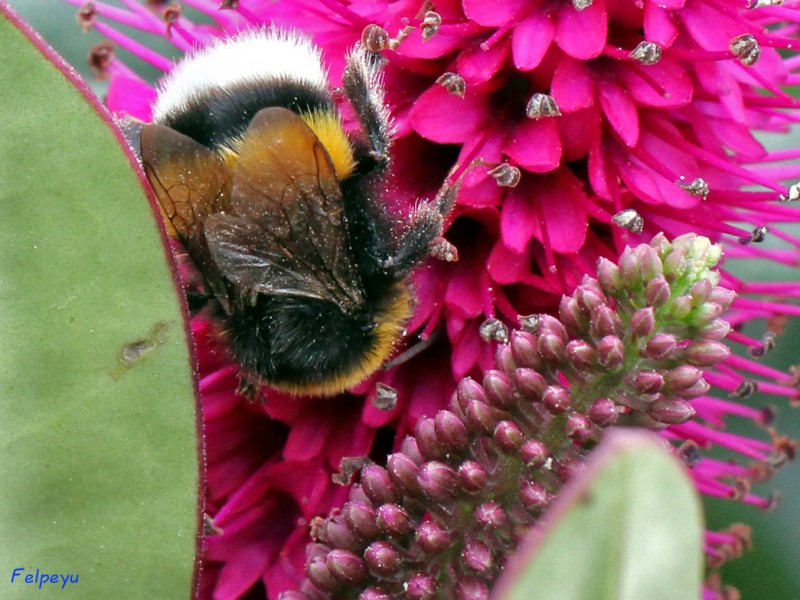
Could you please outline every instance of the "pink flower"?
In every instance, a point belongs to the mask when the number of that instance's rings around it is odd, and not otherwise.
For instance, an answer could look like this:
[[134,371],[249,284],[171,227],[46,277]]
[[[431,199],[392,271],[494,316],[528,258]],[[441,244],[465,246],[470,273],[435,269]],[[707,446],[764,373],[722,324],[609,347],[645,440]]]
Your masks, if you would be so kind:
[[[400,42],[384,52],[387,95],[396,125],[392,200],[401,206],[421,197],[431,198],[455,163],[467,171],[447,237],[460,249],[458,264],[430,264],[416,274],[418,305],[409,329],[422,338],[441,336],[419,356],[334,400],[292,399],[272,394],[264,407],[235,396],[236,376],[202,322],[196,322],[209,459],[208,512],[222,533],[208,537],[204,589],[217,600],[237,598],[263,585],[271,599],[301,580],[309,520],[339,505],[346,492],[329,480],[344,456],[385,456],[420,419],[444,407],[459,378],[479,375],[493,364],[491,351],[478,332],[488,316],[514,323],[520,314],[556,313],[562,294],[573,292],[585,274],[594,274],[598,257],[615,259],[623,248],[663,232],[670,238],[692,231],[724,243],[727,259],[763,259],[794,264],[799,241],[775,226],[798,219],[798,209],[775,201],[800,197],[800,190],[780,183],[798,177],[798,168],[778,164],[797,157],[798,151],[768,153],[752,131],[785,131],[796,118],[795,102],[782,88],[797,82],[798,57],[782,58],[779,49],[790,49],[798,18],[794,2],[714,2],[707,0],[581,0],[554,2],[437,1],[434,12],[420,13],[421,3],[323,0],[224,2],[232,10],[218,10],[218,0],[183,0],[216,20],[216,28],[198,25],[173,10],[164,17],[143,3],[127,0],[120,10],[95,1],[85,20],[111,40],[165,71],[172,62],[123,34],[119,24],[170,39],[181,51],[242,28],[271,24],[295,27],[312,34],[324,51],[333,85],[339,83],[345,51],[359,41],[367,25],[377,25]],[[765,478],[793,454],[793,444],[779,438],[748,439],[724,432],[725,421],[735,417],[767,426],[769,414],[744,402],[753,389],[795,400],[798,395],[794,379],[750,359],[731,356],[704,377],[712,387],[691,402],[696,418],[662,431],[694,463],[693,474],[703,494],[736,499],[764,508],[772,501],[751,490],[751,483]],[[740,295],[728,316],[733,325],[800,311],[786,300],[800,295],[798,285],[749,283],[724,272],[722,285]],[[146,119],[154,89],[118,60],[108,62],[110,109]],[[708,533],[707,554],[715,565],[742,541],[741,533]],[[378,380],[397,389],[399,402],[390,410],[379,410],[371,401]],[[704,449],[721,446],[756,465],[747,467],[707,458]],[[763,250],[757,244],[768,224],[769,233],[790,244],[790,250]],[[758,352],[772,341],[754,340],[736,330],[729,338]],[[653,343],[666,352],[672,342],[666,335]]]

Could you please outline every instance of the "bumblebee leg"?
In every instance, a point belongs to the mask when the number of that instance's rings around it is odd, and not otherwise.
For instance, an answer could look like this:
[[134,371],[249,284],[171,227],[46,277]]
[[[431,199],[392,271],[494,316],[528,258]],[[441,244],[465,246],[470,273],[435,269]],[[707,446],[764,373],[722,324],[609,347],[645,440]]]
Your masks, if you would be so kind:
[[389,112],[385,104],[383,83],[380,74],[383,58],[378,54],[368,52],[362,46],[357,46],[348,55],[346,59],[347,64],[342,77],[342,82],[345,94],[355,109],[369,145],[369,157],[376,162],[376,167],[382,170],[388,166],[392,130]]
[[457,252],[455,247],[442,237],[444,222],[453,208],[460,181],[458,179],[455,183],[445,182],[432,202],[421,203],[415,210],[408,227],[401,235],[397,253],[392,260],[393,265],[402,273],[408,272],[428,255],[450,262],[457,260]]

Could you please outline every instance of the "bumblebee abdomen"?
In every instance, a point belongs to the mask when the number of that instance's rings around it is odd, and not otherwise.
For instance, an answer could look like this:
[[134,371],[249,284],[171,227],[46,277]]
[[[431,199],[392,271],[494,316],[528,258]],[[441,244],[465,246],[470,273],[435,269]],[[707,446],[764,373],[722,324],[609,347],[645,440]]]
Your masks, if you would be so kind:
[[411,312],[410,292],[404,282],[387,288],[383,297],[348,314],[332,303],[311,298],[297,297],[279,297],[259,295],[255,304],[224,317],[225,335],[235,358],[246,372],[266,381],[272,387],[289,393],[331,395],[356,384],[378,369],[392,353],[394,342],[398,339]]

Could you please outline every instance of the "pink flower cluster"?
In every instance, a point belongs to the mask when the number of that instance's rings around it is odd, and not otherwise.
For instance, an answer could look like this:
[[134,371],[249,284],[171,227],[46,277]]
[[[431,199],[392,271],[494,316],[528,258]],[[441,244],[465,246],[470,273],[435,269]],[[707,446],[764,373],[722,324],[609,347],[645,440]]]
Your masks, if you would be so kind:
[[[276,597],[302,580],[309,522],[343,502],[347,490],[330,482],[343,457],[370,456],[379,462],[420,419],[443,409],[461,377],[478,376],[492,364],[491,348],[481,340],[479,326],[489,317],[516,324],[519,314],[555,313],[562,295],[573,291],[585,274],[595,274],[598,257],[616,259],[624,246],[645,241],[662,231],[670,238],[692,231],[724,243],[726,256],[795,263],[799,241],[778,227],[798,219],[800,211],[786,201],[800,199],[800,188],[790,185],[800,169],[782,162],[797,158],[800,151],[768,152],[753,131],[785,132],[798,117],[796,102],[784,88],[797,83],[800,57],[791,53],[800,20],[796,0],[557,0],[443,0],[430,5],[419,1],[301,0],[279,3],[263,0],[215,0],[183,0],[182,5],[212,17],[214,26],[195,23],[174,4],[122,0],[120,9],[101,2],[67,1],[80,7],[83,24],[166,72],[173,63],[125,33],[131,29],[169,39],[180,51],[248,27],[274,25],[305,30],[322,47],[334,87],[340,79],[345,52],[364,37],[365,43],[384,45],[386,94],[396,126],[391,200],[400,206],[434,194],[454,164],[467,170],[447,237],[459,250],[458,264],[431,263],[415,275],[418,302],[409,340],[434,338],[424,353],[335,399],[291,398],[271,393],[263,407],[236,396],[237,376],[204,321],[195,320],[208,458],[207,508],[217,534],[207,537],[203,598]],[[751,484],[772,474],[793,452],[793,444],[776,436],[752,439],[725,432],[725,419],[737,418],[768,426],[768,412],[744,401],[755,392],[797,400],[796,380],[751,359],[732,356],[705,376],[712,388],[692,401],[695,419],[666,428],[661,434],[694,457],[692,473],[701,492],[767,508],[772,501],[752,491]],[[740,294],[728,318],[734,324],[800,312],[788,299],[800,296],[800,285],[749,283],[724,272],[722,285]],[[111,110],[148,120],[155,88],[105,51],[101,67],[110,78],[107,102]],[[736,531],[707,533],[707,554],[715,565],[740,551],[746,539]],[[398,403],[386,411],[372,402],[378,380],[397,389]],[[724,447],[750,464],[717,461],[702,454],[713,446]],[[736,330],[729,338],[761,353],[773,340],[755,340]],[[758,244],[767,235],[781,239],[788,250],[765,250]]]

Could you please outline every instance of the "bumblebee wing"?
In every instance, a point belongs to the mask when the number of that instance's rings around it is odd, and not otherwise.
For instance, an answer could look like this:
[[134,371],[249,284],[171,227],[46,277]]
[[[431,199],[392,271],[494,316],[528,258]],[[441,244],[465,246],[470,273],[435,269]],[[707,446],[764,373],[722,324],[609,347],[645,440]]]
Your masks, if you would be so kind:
[[202,239],[203,222],[207,215],[228,209],[228,192],[230,185],[230,175],[226,164],[218,154],[185,135],[165,126],[157,124],[147,124],[141,129],[140,140],[142,160],[145,172],[154,190],[164,215],[174,234],[187,248]]
[[180,240],[197,266],[218,296],[225,289],[218,271],[211,257],[203,232],[205,219],[211,214],[229,209],[230,172],[227,166],[219,155],[192,139],[168,127],[157,124],[146,124],[140,130],[141,159],[147,177],[156,195],[170,235]]
[[344,310],[363,301],[357,274],[347,246],[343,201],[339,182],[327,153],[317,137],[299,116],[288,109],[272,107],[260,110],[253,119],[240,144],[237,161],[233,171],[231,190],[231,215],[213,215],[206,227],[206,237],[215,262],[230,280],[251,289],[268,294],[310,296],[334,302]]

